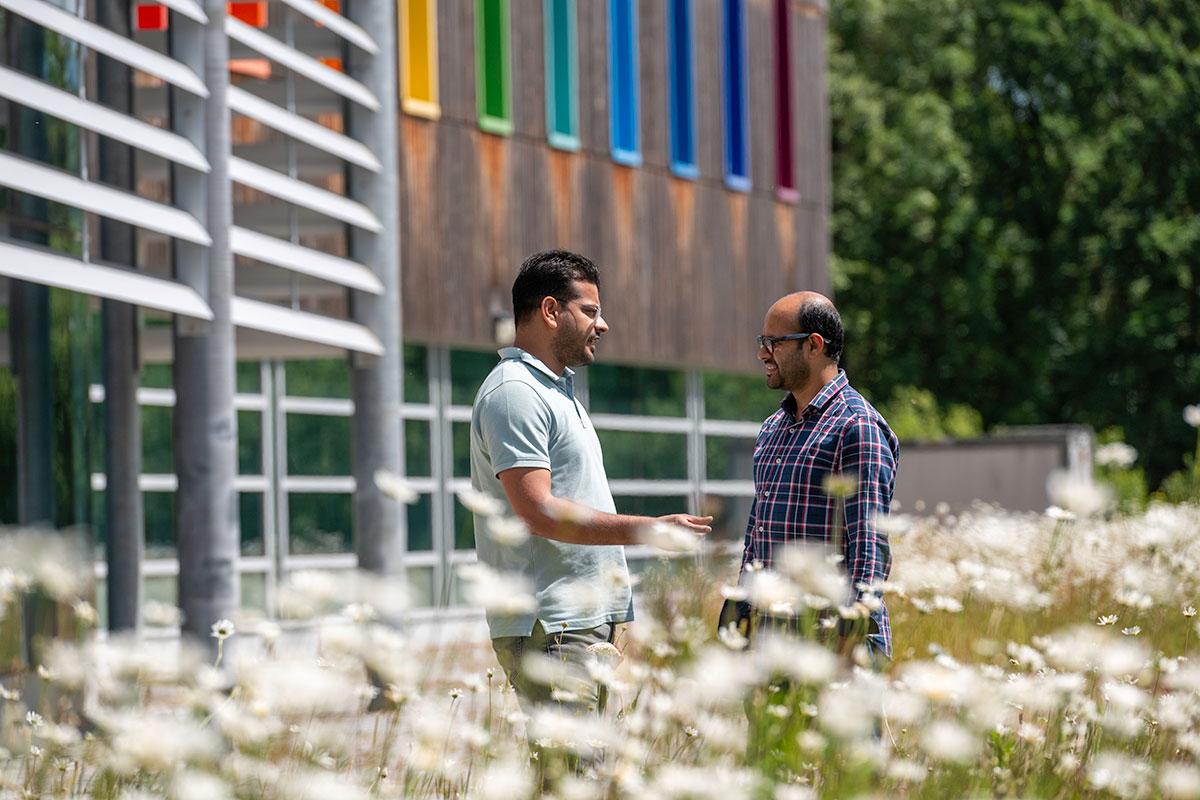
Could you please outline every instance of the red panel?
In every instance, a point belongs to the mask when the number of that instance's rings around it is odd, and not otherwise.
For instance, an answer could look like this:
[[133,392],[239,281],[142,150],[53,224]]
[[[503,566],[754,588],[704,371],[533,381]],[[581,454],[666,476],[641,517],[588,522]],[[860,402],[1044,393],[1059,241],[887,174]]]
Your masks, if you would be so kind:
[[227,14],[247,24],[257,28],[265,28],[268,24],[268,2],[228,2],[227,7]]
[[135,9],[134,27],[135,31],[160,31],[167,30],[169,25],[169,18],[168,9],[163,5],[154,3],[136,4]]
[[337,57],[325,57],[319,59],[322,64],[339,72],[343,72],[343,66],[342,59]]
[[324,5],[328,8],[336,13],[341,13],[341,4],[340,0],[321,0]]

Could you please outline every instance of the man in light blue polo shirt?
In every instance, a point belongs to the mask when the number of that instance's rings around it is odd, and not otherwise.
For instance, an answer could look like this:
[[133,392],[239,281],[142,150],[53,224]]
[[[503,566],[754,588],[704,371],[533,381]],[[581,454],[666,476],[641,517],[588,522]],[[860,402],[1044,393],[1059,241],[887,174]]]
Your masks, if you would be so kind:
[[[632,595],[623,546],[639,541],[641,530],[656,518],[617,514],[604,468],[600,443],[584,408],[574,396],[572,368],[594,362],[597,343],[609,329],[600,312],[598,269],[588,258],[558,250],[533,254],[523,264],[513,286],[513,310],[516,323],[515,346],[500,350],[501,360],[481,385],[473,407],[471,433],[471,475],[473,488],[506,502],[533,534],[521,544],[504,544],[488,535],[483,519],[476,518],[476,547],[480,561],[497,570],[522,573],[532,584],[538,608],[528,615],[488,615],[494,652],[523,702],[549,699],[549,688],[528,678],[521,666],[526,653],[543,653],[576,670],[581,669],[590,645],[613,641],[615,625],[633,619]],[[711,517],[676,514],[658,519],[688,528],[700,536],[710,531]],[[579,698],[575,705],[585,707],[596,703],[595,696]]]

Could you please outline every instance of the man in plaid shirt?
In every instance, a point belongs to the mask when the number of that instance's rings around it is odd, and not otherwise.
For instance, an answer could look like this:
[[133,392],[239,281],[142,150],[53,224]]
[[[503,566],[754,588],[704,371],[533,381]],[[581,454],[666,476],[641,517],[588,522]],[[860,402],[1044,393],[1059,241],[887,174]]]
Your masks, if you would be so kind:
[[[899,442],[884,419],[848,382],[846,375],[838,366],[845,340],[840,316],[830,299],[814,292],[801,292],[781,298],[767,312],[757,357],[765,366],[768,386],[787,391],[779,409],[764,422],[756,442],[753,459],[755,494],[747,524],[742,569],[755,562],[769,568],[783,547],[796,542],[829,543],[836,541],[833,526],[839,524],[851,600],[863,593],[854,587],[886,581],[891,571],[891,555],[887,537],[875,527],[875,517],[890,510],[899,458]],[[872,614],[866,643],[874,655],[892,656],[892,644],[887,609],[881,604]],[[843,502],[823,489],[829,475],[840,475],[857,482],[840,511],[834,510]]]

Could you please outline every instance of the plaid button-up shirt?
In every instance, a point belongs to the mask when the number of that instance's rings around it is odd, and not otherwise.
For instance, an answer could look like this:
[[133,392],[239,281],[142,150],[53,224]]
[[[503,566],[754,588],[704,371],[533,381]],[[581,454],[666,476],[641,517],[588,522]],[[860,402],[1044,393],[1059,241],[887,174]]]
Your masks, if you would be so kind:
[[[823,490],[823,481],[832,473],[857,479],[856,491],[846,498],[842,517],[844,557],[851,587],[883,581],[891,574],[891,554],[886,535],[875,529],[874,516],[890,511],[899,457],[899,442],[881,415],[848,383],[844,370],[822,389],[797,417],[795,397],[788,393],[777,411],[764,422],[755,444],[753,462],[755,492],[746,532],[742,568],[753,561],[771,567],[778,547],[797,542],[832,542],[837,501]],[[870,645],[892,657],[891,633],[886,605],[871,614],[878,629],[868,636]]]

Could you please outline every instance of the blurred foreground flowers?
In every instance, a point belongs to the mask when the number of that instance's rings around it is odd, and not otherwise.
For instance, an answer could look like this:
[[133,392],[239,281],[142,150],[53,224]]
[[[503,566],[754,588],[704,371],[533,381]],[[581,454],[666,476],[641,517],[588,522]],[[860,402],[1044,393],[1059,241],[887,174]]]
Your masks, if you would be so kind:
[[[921,519],[896,516],[879,522],[892,538],[897,570],[883,591],[893,612],[898,660],[880,673],[811,640],[760,636],[749,645],[732,631],[717,638],[713,619],[723,597],[744,595],[783,612],[856,614],[828,559],[799,550],[745,588],[722,585],[737,572],[731,561],[711,575],[690,555],[654,566],[638,583],[639,619],[611,646],[597,651],[588,674],[608,693],[608,714],[578,718],[557,705],[521,710],[484,644],[417,645],[402,625],[403,593],[379,578],[298,572],[279,593],[278,622],[248,619],[218,622],[212,633],[233,648],[219,669],[190,647],[171,642],[68,636],[42,643],[37,672],[0,677],[0,797],[341,798],[379,797],[736,798],[1029,796],[1200,798],[1200,665],[1195,607],[1200,599],[1200,507],[1155,506],[1141,516],[1098,521],[1078,514],[1010,515],[985,508]],[[60,540],[0,534],[0,623],[6,631],[32,592],[72,610],[76,634],[94,624],[84,566],[65,557]],[[492,608],[527,608],[529,587],[502,573],[469,573],[472,602]],[[568,681],[555,661],[543,658],[532,671],[550,684]],[[493,533],[518,545],[526,533],[502,521]],[[647,537],[672,545],[671,531],[651,531]]]

